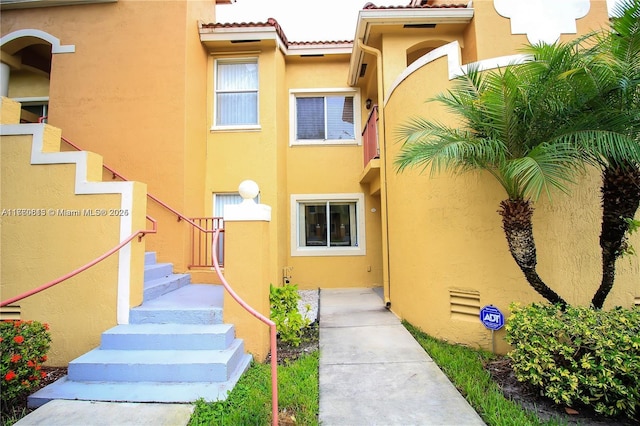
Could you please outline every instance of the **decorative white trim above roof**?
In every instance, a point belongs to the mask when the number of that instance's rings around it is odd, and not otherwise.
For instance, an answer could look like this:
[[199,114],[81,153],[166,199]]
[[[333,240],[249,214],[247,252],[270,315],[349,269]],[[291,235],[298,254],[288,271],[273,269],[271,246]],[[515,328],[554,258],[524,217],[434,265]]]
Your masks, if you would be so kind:
[[414,62],[409,66],[398,76],[390,87],[388,94],[384,100],[385,106],[396,88],[408,77],[422,67],[442,57],[447,57],[448,77],[451,80],[462,75],[466,74],[471,65],[481,71],[498,68],[524,62],[530,59],[530,56],[521,54],[492,58],[465,65],[461,65],[460,47],[458,42],[454,41],[433,50],[429,52]]
[[62,45],[58,38],[44,31],[33,29],[22,29],[10,33],[0,38],[0,47],[1,47],[10,42],[19,38],[28,37],[33,37],[41,39],[51,44],[53,54],[62,53],[75,53],[75,45]]
[[582,18],[587,15],[590,9],[590,0],[494,0],[494,7],[500,15],[511,20],[511,34],[526,34],[530,44],[536,44],[542,42],[551,44],[558,40],[561,34],[577,34],[576,20]]

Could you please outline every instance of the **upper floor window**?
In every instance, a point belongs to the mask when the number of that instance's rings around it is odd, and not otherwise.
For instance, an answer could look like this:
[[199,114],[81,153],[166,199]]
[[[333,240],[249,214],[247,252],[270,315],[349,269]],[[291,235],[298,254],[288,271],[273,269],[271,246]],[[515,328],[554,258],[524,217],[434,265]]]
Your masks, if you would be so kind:
[[217,60],[215,72],[215,103],[214,107],[215,115],[214,128],[254,128],[258,126],[258,65],[256,59],[237,59],[235,60]]
[[318,144],[355,144],[360,142],[356,136],[356,129],[358,129],[359,114],[354,107],[359,104],[356,98],[358,93],[348,88],[347,90],[326,91],[300,90],[291,92],[291,109],[292,113],[291,122],[291,145]]

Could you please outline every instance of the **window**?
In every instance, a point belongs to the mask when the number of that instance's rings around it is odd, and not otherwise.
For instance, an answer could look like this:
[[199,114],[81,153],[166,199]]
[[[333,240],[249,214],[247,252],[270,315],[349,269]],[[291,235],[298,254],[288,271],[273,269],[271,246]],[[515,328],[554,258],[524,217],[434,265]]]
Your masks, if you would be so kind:
[[21,121],[33,123],[42,122],[47,123],[48,107],[48,103],[23,103],[21,107]]
[[292,247],[291,256],[366,255],[366,248],[364,238],[364,196],[360,194],[332,194],[308,195],[291,195],[291,201],[292,233],[291,238]]
[[214,128],[242,128],[258,126],[258,67],[256,59],[247,59],[243,60],[216,60],[215,93],[215,119]]
[[318,144],[356,144],[360,140],[356,138],[356,131],[359,127],[359,115],[353,106],[358,105],[355,91],[348,89],[323,92],[311,91],[292,91],[291,96],[292,123],[291,136],[291,145]]

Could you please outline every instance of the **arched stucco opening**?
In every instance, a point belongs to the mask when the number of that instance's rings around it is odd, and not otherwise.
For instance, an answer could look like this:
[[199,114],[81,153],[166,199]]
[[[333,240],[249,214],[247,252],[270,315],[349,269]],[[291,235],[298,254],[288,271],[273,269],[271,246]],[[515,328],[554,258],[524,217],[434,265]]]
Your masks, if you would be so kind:
[[450,42],[445,40],[427,40],[416,44],[410,47],[406,51],[406,61],[408,67],[410,65],[421,57],[435,49],[444,45]]
[[21,121],[28,122],[36,122],[42,117],[46,117],[49,103],[49,92],[52,58],[53,53],[69,53],[75,50],[75,46],[61,45],[59,39],[43,31],[31,29],[26,29],[13,32],[0,38],[1,59],[0,70],[2,76],[0,80],[0,95],[11,98],[22,104]]

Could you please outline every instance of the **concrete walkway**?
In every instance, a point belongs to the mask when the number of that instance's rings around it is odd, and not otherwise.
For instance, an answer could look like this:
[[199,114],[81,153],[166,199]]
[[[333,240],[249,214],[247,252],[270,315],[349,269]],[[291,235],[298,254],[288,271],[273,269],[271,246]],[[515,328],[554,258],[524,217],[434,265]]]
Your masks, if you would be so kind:
[[[320,290],[320,423],[324,426],[367,426],[485,425],[481,419],[403,326],[395,315],[384,308],[382,300],[374,289],[354,289]],[[129,426],[150,425],[182,426],[187,424],[194,408],[191,404],[164,404],[118,403],[55,400],[44,405],[17,422],[16,426],[55,426],[80,425]]]
[[187,425],[195,407],[190,404],[133,403],[119,403],[65,400],[55,400],[45,404],[29,414],[15,424],[15,426],[180,426]]
[[324,426],[421,425],[485,425],[482,420],[404,327],[395,315],[384,308],[383,302],[373,289],[350,289],[320,290],[320,423]]

